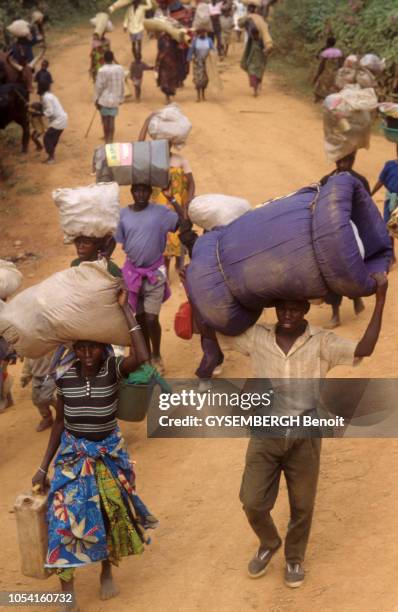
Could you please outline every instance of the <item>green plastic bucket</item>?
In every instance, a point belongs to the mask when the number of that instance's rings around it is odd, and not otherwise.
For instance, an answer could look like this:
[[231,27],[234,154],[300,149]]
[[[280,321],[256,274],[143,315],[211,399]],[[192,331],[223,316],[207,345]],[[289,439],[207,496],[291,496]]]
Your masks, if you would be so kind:
[[126,380],[122,380],[119,384],[118,403],[117,411],[116,415],[118,419],[131,422],[138,422],[144,420],[151,404],[154,389],[154,385],[149,385],[129,384]]
[[383,127],[384,134],[387,140],[394,143],[398,143],[398,129],[395,129],[388,127],[384,124],[382,124],[382,129]]

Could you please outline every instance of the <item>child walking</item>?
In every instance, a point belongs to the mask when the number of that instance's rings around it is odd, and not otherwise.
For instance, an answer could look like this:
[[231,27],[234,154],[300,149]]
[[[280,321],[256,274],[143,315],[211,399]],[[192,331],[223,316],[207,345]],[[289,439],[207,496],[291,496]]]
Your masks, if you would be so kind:
[[48,376],[50,370],[53,353],[38,359],[31,359],[25,358],[20,383],[22,388],[26,387],[32,381],[32,402],[37,408],[42,418],[36,428],[37,433],[43,431],[51,427],[53,423],[53,419],[51,407],[55,409],[56,405],[55,394],[55,384],[54,379]]
[[149,70],[154,70],[154,67],[147,64],[142,61],[142,57],[141,53],[137,52],[135,59],[131,64],[130,69],[130,76],[134,86],[135,94],[135,98],[138,103],[141,99],[141,91],[143,76],[144,71]]

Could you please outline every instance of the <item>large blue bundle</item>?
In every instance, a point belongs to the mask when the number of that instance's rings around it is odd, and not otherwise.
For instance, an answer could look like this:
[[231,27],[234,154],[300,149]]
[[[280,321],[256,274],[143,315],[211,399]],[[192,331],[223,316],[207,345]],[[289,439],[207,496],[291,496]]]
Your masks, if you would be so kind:
[[[187,285],[190,297],[205,322],[219,331],[232,335],[240,334],[256,321],[264,307],[273,305],[279,299],[310,299],[324,297],[330,289],[341,296],[356,297],[370,295],[375,291],[375,281],[369,276],[372,272],[388,270],[391,254],[391,244],[380,213],[360,182],[349,174],[341,174],[330,178],[324,186],[307,187],[290,196],[272,202],[247,213],[230,224],[204,235],[196,243],[187,273]],[[350,220],[357,226],[365,251],[365,260],[362,259]]]

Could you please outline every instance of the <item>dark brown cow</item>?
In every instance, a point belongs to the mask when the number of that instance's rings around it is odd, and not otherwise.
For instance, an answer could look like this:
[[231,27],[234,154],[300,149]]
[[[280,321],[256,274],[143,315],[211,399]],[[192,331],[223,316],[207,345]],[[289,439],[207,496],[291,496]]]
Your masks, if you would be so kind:
[[29,128],[29,116],[28,112],[29,94],[31,90],[33,73],[34,66],[43,55],[39,55],[31,63],[24,66],[22,71],[18,68],[18,64],[6,53],[0,51],[0,129],[5,129],[10,123],[14,122],[21,126],[22,130],[22,150],[25,154],[28,150],[30,129]]

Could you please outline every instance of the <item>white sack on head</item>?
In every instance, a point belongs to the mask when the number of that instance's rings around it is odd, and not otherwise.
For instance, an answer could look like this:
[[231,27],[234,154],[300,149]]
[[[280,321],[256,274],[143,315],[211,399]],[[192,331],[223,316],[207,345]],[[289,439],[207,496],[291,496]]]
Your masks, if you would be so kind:
[[32,17],[31,19],[32,23],[41,23],[43,20],[45,16],[42,12],[38,10],[34,10],[32,13]]
[[361,58],[359,63],[361,67],[366,69],[370,71],[375,75],[379,75],[384,71],[385,67],[385,59],[380,59],[377,55],[369,53],[371,54],[366,54]]
[[148,130],[150,137],[154,140],[160,140],[165,139],[175,145],[184,144],[192,128],[192,124],[177,104],[173,103],[168,105],[160,110],[154,113],[149,123]]
[[6,260],[0,259],[0,300],[3,300],[9,297],[18,290],[22,283],[23,277],[21,273],[13,263]]
[[109,14],[102,12],[96,14],[95,18],[90,19],[90,23],[95,26],[94,32],[100,36],[103,36],[105,32],[113,32],[113,25],[109,18]]
[[323,104],[323,119],[325,152],[330,162],[334,162],[361,148],[369,148],[371,127],[373,120],[371,111],[377,108],[377,97],[373,88],[361,89],[359,85],[351,85],[346,87],[337,94],[332,94],[326,97]]
[[121,280],[108,273],[106,260],[92,262],[84,262],[79,265],[54,274],[44,281],[21,292],[0,310],[0,333],[15,349],[19,355],[34,358],[42,357],[61,344],[70,344],[79,340],[87,340],[110,344],[129,345],[130,341],[127,323],[117,300]]
[[210,230],[218,226],[227,225],[250,210],[251,210],[250,204],[246,199],[220,194],[205,194],[194,198],[189,205],[188,214],[192,222],[206,230]]
[[211,21],[209,5],[205,2],[202,2],[197,5],[192,25],[192,28],[195,30],[204,29],[210,32],[214,31],[213,30],[212,21]]
[[20,19],[21,20],[16,20],[11,23],[7,28],[8,32],[14,36],[18,38],[31,38],[31,34],[30,25],[27,21]]
[[59,210],[61,227],[65,234],[70,237],[85,236],[101,238],[108,234],[113,234],[116,230],[120,218],[119,185],[114,182],[93,184],[85,187],[55,189],[52,194],[55,203]]

